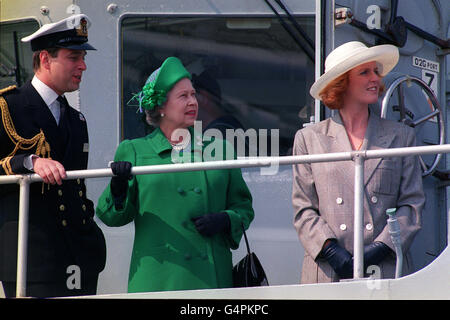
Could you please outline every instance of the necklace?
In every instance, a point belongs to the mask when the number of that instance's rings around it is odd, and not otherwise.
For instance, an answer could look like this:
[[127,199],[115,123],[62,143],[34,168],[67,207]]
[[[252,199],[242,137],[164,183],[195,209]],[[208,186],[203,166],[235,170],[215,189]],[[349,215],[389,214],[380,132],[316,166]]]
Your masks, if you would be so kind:
[[360,150],[363,144],[364,140],[363,138],[361,142],[359,145],[356,149],[358,152]]
[[[346,125],[344,124],[346,123],[343,123],[347,136],[350,141],[350,143],[352,147],[353,148],[354,146],[353,142],[352,135],[349,131]],[[359,151],[361,148],[364,142],[364,136],[361,140],[361,141],[358,147],[353,149],[355,150]]]
[[183,139],[182,142],[178,143],[172,143],[171,141],[172,148],[177,151],[179,151],[185,149],[190,143],[189,139]]

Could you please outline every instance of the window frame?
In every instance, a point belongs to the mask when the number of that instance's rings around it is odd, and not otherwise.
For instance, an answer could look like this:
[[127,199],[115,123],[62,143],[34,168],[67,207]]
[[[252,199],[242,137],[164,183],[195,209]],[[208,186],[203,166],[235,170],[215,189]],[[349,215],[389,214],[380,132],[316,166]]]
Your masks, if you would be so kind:
[[[277,16],[275,14],[265,13],[259,14],[255,13],[247,14],[222,14],[200,13],[171,13],[170,15],[161,13],[147,12],[129,12],[121,15],[118,20],[117,29],[118,39],[117,46],[118,68],[118,75],[117,79],[118,83],[118,102],[119,112],[117,113],[118,133],[118,142],[125,140],[125,121],[124,113],[127,102],[125,100],[124,85],[125,81],[124,66],[124,34],[123,30],[124,20],[132,18],[136,19],[140,18],[159,19],[187,19],[191,20],[198,19],[238,19],[247,18],[245,19],[257,18],[264,19],[264,18],[277,20]],[[312,27],[315,28],[315,13],[296,13],[291,15],[296,19],[307,18],[313,19]],[[318,110],[314,105],[315,103],[313,98],[312,103],[310,107],[311,113],[316,119],[321,118],[320,115],[321,110]],[[312,61],[312,71],[311,76],[314,77],[314,61]],[[279,14],[284,19],[288,19],[286,14]],[[306,56],[306,53],[299,47],[299,51]],[[309,123],[307,120],[305,123]]]

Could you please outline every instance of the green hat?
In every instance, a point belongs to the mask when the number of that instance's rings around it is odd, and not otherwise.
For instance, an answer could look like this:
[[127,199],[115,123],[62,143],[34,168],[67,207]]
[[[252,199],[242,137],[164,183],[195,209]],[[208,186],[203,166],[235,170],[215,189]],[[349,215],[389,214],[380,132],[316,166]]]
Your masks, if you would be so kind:
[[184,78],[187,78],[191,79],[191,75],[185,68],[179,59],[175,57],[169,57],[164,61],[162,65],[149,76],[141,92],[134,96],[138,99],[140,111],[142,112],[142,108],[152,110],[156,107],[161,105],[167,100],[167,94],[177,82]]

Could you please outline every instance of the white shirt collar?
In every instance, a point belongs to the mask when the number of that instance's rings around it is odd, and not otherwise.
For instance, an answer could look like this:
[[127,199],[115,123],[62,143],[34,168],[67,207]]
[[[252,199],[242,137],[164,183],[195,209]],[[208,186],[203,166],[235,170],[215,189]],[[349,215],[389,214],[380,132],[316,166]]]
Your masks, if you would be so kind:
[[44,83],[35,75],[32,80],[31,83],[36,90],[42,98],[46,104],[48,106],[49,106],[58,98],[58,94],[52,89]]

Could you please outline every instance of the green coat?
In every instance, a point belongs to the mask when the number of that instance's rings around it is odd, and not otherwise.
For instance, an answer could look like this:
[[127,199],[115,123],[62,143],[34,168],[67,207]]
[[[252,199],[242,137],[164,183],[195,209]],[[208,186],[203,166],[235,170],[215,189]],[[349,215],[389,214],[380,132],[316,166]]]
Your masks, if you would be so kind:
[[[134,176],[130,182],[123,210],[115,210],[109,184],[99,199],[96,214],[107,226],[122,226],[135,220],[135,236],[129,275],[128,292],[177,290],[232,287],[232,257],[230,249],[237,249],[242,235],[241,221],[247,229],[253,219],[252,198],[247,186],[244,181],[240,169],[228,169],[142,175]],[[134,166],[173,164],[171,155],[172,147],[160,129],[156,129],[146,137],[130,140],[124,140],[118,147],[114,161],[129,161]],[[212,237],[204,237],[198,233],[191,219],[200,215],[226,211],[231,219],[231,234],[218,234]],[[188,152],[189,157],[192,161],[199,152]],[[203,144],[196,148],[204,150],[208,147],[208,141]],[[192,136],[192,147],[195,141],[192,128],[189,128]],[[196,156],[196,161],[202,161]]]

